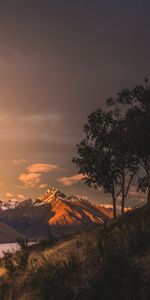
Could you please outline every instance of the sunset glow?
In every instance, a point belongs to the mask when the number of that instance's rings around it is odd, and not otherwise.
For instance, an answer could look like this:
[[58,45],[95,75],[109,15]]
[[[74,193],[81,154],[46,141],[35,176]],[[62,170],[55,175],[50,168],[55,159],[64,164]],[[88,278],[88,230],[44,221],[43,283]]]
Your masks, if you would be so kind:
[[[99,193],[88,189],[81,181],[82,176],[78,175],[78,171],[72,163],[72,158],[76,153],[76,144],[80,141],[82,134],[82,128],[88,114],[98,107],[103,108],[106,98],[115,93],[124,86],[130,86],[142,79],[149,73],[149,61],[144,53],[149,53],[149,44],[147,39],[149,27],[144,28],[144,22],[136,22],[137,29],[134,33],[133,19],[140,18],[142,13],[139,7],[136,11],[136,16],[131,4],[130,10],[127,9],[128,3],[122,3],[121,11],[127,10],[127,17],[120,20],[120,12],[117,8],[117,3],[109,6],[104,2],[92,1],[85,9],[79,5],[75,1],[71,1],[67,10],[60,1],[55,4],[50,1],[44,2],[39,1],[27,3],[23,1],[14,5],[10,0],[8,6],[4,1],[0,5],[0,20],[1,28],[0,37],[0,137],[1,141],[0,152],[1,161],[0,174],[0,198],[4,199],[13,198],[20,199],[39,196],[50,186],[54,186],[68,193],[84,194],[99,201],[100,197]],[[146,22],[148,9],[143,10],[143,18]],[[103,201],[109,202],[106,195],[102,194]],[[142,34],[142,41],[139,45],[139,33]],[[142,66],[140,62],[143,56]]]

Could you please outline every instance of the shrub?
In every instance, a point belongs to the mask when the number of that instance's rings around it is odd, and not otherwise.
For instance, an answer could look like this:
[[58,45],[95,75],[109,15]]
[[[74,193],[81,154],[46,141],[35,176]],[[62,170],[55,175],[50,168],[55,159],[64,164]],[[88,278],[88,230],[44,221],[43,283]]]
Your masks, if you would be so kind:
[[6,270],[7,270],[9,274],[13,273],[15,271],[15,267],[13,258],[13,254],[8,251],[4,252],[3,253],[3,263]]
[[16,252],[15,256],[16,268],[22,271],[25,271],[27,267],[28,261],[29,253],[27,249],[23,249],[25,250],[21,250],[17,252]]

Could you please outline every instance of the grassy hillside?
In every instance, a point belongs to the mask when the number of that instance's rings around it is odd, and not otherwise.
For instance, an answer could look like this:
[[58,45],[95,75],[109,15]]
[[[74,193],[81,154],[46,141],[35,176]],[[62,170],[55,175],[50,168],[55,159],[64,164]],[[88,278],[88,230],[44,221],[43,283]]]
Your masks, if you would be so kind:
[[86,300],[100,299],[105,300],[150,300],[150,294],[150,206],[146,205],[144,207],[128,213],[123,217],[118,218],[116,221],[112,220],[108,225],[100,225],[88,232],[76,234],[72,237],[56,243],[50,246],[42,244],[31,249],[24,249],[12,256],[9,254],[1,260],[1,267],[7,267],[7,273],[3,271],[0,286],[0,299],[7,300],[12,299],[23,300],[27,299],[34,300],[39,299],[61,300],[59,299],[69,300],[73,299]]

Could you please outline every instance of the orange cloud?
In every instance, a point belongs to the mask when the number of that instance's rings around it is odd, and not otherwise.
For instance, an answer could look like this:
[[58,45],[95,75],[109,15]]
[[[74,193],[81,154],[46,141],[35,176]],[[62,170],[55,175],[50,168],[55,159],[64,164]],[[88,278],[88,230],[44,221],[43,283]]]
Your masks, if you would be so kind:
[[41,189],[47,188],[48,186],[48,184],[40,184],[39,187]]
[[[111,208],[109,209],[113,209],[113,208],[112,204],[108,204],[102,203],[99,205],[108,209]],[[133,208],[131,207],[125,207],[124,209],[125,213],[127,211],[133,210]],[[118,205],[116,207],[119,213],[120,211],[121,213],[121,207],[122,206]]]
[[26,160],[24,159],[16,159],[12,160],[12,163],[15,164],[22,164],[26,162]]
[[7,194],[6,192],[6,197],[11,198],[13,198],[13,194],[12,194],[8,192]]
[[84,177],[82,174],[76,174],[78,175],[69,176],[71,177],[66,177],[58,178],[58,183],[59,181],[62,185],[66,186],[70,186],[77,183],[81,181]]
[[19,195],[18,193],[17,198],[21,200],[25,200],[25,199],[24,195],[20,194]]
[[42,183],[42,174],[45,173],[53,172],[58,170],[59,169],[60,169],[58,165],[52,164],[40,163],[36,163],[31,165],[26,168],[26,173],[20,174],[19,179],[23,184],[23,186],[17,186],[20,188],[38,188],[42,189],[47,187],[48,185],[44,183]]
[[19,176],[19,180],[23,183],[25,188],[33,188],[38,187],[39,183],[40,185],[41,179],[41,174],[39,173],[24,173]]
[[37,164],[33,164],[28,167],[27,166],[27,171],[30,173],[44,173],[51,172],[55,171],[59,169],[59,166],[57,165],[51,164],[39,163],[35,163]]

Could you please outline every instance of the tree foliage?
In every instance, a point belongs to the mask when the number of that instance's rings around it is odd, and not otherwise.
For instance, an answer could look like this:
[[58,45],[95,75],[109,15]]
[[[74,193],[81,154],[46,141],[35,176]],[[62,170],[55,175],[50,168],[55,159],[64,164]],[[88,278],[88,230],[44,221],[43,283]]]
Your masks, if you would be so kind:
[[108,100],[108,104],[120,110],[120,107],[123,107],[123,112],[125,108],[126,114],[125,114],[131,134],[132,138],[133,149],[132,153],[136,153],[139,159],[140,170],[141,170],[138,180],[137,190],[141,190],[143,192],[147,193],[147,202],[150,203],[150,86],[148,80],[149,79],[145,79],[145,83],[142,85],[138,85],[132,89],[127,89],[118,94],[119,97],[116,99],[111,101],[111,104]]
[[84,176],[83,180],[88,186],[96,188],[103,188],[104,192],[111,194],[114,212],[114,216],[116,216],[116,207],[117,199],[120,198],[121,204],[121,211],[124,213],[125,200],[132,186],[136,187],[138,191],[147,192],[147,199],[150,203],[150,87],[146,78],[144,85],[139,85],[131,89],[125,89],[120,92],[116,98],[109,98],[107,101],[107,112],[99,109],[93,112],[88,116],[88,120],[84,127],[85,138],[77,145],[78,151],[78,155],[72,159],[80,171]]

